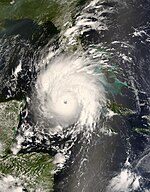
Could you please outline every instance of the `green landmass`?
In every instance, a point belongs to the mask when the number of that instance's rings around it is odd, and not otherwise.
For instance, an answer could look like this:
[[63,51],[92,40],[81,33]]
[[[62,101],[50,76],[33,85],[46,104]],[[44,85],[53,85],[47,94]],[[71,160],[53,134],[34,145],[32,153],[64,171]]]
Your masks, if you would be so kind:
[[52,192],[53,190],[53,183],[54,177],[53,179],[53,174],[51,174],[52,169],[54,168],[52,162],[52,158],[46,153],[37,153],[33,152],[33,153],[22,154],[22,153],[17,155],[9,154],[0,157],[0,170],[1,174],[7,175],[11,175],[16,178],[17,177],[21,181],[22,181],[23,186],[29,191],[34,191],[38,189],[39,191],[39,189],[43,192]]
[[54,168],[52,161],[52,157],[47,153],[41,153],[43,152],[38,153],[34,152],[30,153],[23,154],[25,153],[18,153],[17,155],[13,155],[11,151],[10,150],[11,145],[15,136],[16,130],[18,126],[19,120],[19,115],[21,110],[24,105],[24,102],[12,100],[12,101],[0,103],[0,175],[11,175],[14,177],[19,178],[22,182],[24,187],[29,191],[34,191],[37,189],[41,189],[41,191],[46,192],[52,192],[53,190],[53,174],[51,174],[51,172]]
[[145,133],[143,134],[149,134],[150,132],[150,115],[146,115],[142,117],[146,119],[144,120],[148,121],[146,122],[144,127],[137,127],[133,128],[133,131],[136,131],[138,133],[143,133],[141,134]]
[[86,3],[87,0],[68,0],[70,1],[63,0],[65,1],[59,0],[40,0],[42,1],[34,0],[1,0],[0,3],[0,27],[3,28],[3,24],[4,20],[8,19],[13,20],[24,19],[26,18],[31,19],[38,22],[39,24],[47,21],[51,21],[59,28],[61,28],[63,24],[71,18],[71,15],[75,8],[76,7],[85,3]]
[[7,154],[8,149],[9,149],[13,139],[14,139],[16,129],[17,129],[19,121],[20,114],[20,110],[21,110],[24,104],[24,102],[23,102],[12,100],[13,101],[5,102],[0,103],[0,142],[1,146],[0,150],[0,154],[5,154],[5,151]]
[[121,104],[115,103],[117,102],[112,102],[108,101],[107,104],[108,109],[112,110],[113,112],[119,115],[125,115],[125,116],[133,114],[133,111],[130,109],[125,107]]

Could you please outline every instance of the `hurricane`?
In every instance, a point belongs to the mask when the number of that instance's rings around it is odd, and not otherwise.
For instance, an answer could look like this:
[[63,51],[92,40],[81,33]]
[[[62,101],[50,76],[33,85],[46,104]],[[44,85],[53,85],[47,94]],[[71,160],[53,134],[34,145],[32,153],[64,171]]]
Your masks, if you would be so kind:
[[150,192],[150,187],[150,77],[150,0],[137,1],[133,0],[89,0],[51,1],[21,0],[11,1],[3,0],[0,4],[1,11],[0,18],[0,145],[0,192],[7,191],[78,192]]
[[44,117],[50,121],[53,127],[58,126],[67,127],[73,125],[77,125],[77,127],[83,128],[85,125],[88,130],[92,130],[98,121],[104,105],[106,102],[105,90],[101,81],[100,74],[96,72],[96,65],[91,63],[88,59],[82,57],[68,56],[59,56],[54,59],[41,69],[40,73],[37,79],[36,85],[37,99],[40,104],[39,111]]

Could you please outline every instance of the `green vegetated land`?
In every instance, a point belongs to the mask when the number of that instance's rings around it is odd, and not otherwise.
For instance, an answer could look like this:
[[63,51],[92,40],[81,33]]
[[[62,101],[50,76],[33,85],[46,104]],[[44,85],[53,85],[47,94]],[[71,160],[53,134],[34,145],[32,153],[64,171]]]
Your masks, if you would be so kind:
[[12,100],[12,101],[0,103],[0,174],[7,176],[7,175],[11,175],[16,178],[19,178],[25,188],[31,191],[38,189],[42,189],[40,190],[44,192],[49,192],[53,191],[53,176],[51,173],[52,169],[54,168],[52,163],[52,159],[49,154],[45,153],[36,153],[34,152],[25,154],[21,153],[17,154],[18,155],[13,155],[10,149],[19,121],[19,114],[22,107],[23,103],[19,101]]
[[3,28],[3,24],[4,20],[9,19],[15,20],[28,18],[38,22],[39,23],[43,23],[47,21],[52,21],[56,26],[61,28],[62,24],[70,18],[73,10],[76,8],[74,7],[84,4],[88,0],[68,0],[70,1],[64,0],[0,0],[0,27]]

